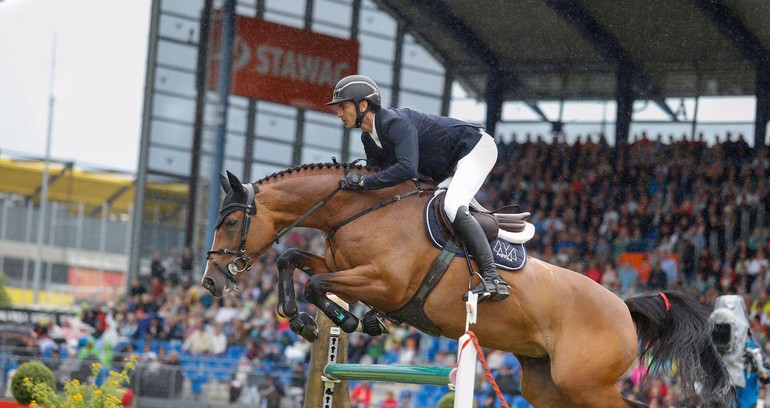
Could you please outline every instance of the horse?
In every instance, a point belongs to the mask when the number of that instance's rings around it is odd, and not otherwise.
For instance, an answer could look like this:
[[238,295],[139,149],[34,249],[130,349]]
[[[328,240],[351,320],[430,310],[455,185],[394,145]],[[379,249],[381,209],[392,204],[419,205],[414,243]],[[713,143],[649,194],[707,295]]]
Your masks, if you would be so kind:
[[[418,293],[429,269],[442,251],[427,240],[424,215],[435,184],[412,180],[382,190],[362,191],[340,190],[339,181],[351,168],[366,175],[379,169],[335,162],[300,165],[273,174],[252,183],[243,183],[230,172],[220,180],[226,193],[201,283],[214,297],[238,293],[238,279],[291,228],[298,226],[320,230],[325,233],[327,247],[324,257],[299,249],[289,249],[278,257],[278,313],[290,319],[292,330],[313,341],[316,328],[312,317],[298,309],[294,291],[294,272],[296,268],[310,276],[305,287],[305,297],[347,333],[359,329],[360,319],[327,298],[329,292],[352,304],[359,301],[386,316],[420,296],[424,312],[403,316],[402,321],[429,333],[456,339],[466,332],[464,295],[470,287],[472,261],[459,256],[448,261],[448,269],[428,294]],[[672,290],[638,296],[625,300],[580,273],[530,257],[519,271],[501,271],[510,288],[511,296],[499,301],[486,300],[478,305],[478,322],[471,327],[482,347],[513,353],[521,364],[521,394],[536,407],[631,407],[644,406],[621,397],[616,384],[637,359],[650,363],[650,370],[675,371],[687,401],[705,406],[728,406],[734,392],[723,362],[712,342],[709,309],[690,296]],[[365,314],[366,333],[379,334]],[[421,328],[436,327],[436,331]]]

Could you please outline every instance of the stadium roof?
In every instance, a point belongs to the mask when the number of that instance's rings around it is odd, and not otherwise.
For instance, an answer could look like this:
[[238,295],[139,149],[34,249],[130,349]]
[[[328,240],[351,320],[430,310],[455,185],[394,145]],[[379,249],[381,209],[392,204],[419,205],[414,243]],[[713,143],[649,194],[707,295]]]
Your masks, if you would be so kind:
[[770,2],[763,0],[527,0],[440,0],[427,2],[419,0],[374,0],[391,14],[447,67],[452,67],[452,72],[478,100],[486,99],[488,73],[497,71],[502,78],[502,100],[573,100],[588,99],[611,100],[616,98],[616,73],[621,65],[629,75],[637,98],[662,102],[664,98],[727,95],[754,95],[758,68],[764,70],[770,60]]
[[[49,200],[65,203],[84,203],[84,215],[99,216],[103,204],[107,203],[109,214],[118,215],[129,213],[134,203],[136,184],[132,175],[114,172],[80,169],[72,163],[51,162],[49,166],[49,187],[48,194]],[[40,201],[45,162],[41,160],[0,157],[0,191],[20,195],[36,203]],[[183,214],[181,210],[187,203],[187,186],[183,184],[148,183],[147,197],[149,204],[145,205],[148,220],[158,219],[165,222],[179,222]]]

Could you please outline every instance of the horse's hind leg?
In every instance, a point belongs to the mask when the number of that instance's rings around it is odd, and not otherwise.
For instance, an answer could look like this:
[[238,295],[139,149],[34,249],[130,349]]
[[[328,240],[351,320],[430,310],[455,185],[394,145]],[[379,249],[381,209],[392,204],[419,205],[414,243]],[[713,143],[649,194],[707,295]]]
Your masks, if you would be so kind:
[[522,375],[521,382],[522,396],[536,408],[543,407],[569,407],[573,405],[569,400],[556,386],[553,382],[550,371],[550,360],[547,358],[535,358],[516,355],[522,367]]
[[311,276],[330,272],[326,264],[326,258],[298,249],[292,248],[285,251],[277,260],[278,274],[278,301],[277,310],[280,315],[289,319],[291,330],[312,342],[318,337],[318,327],[313,317],[303,312],[299,312],[294,289],[294,270],[299,269]]
[[622,399],[616,388],[604,386],[597,381],[593,381],[591,373],[578,370],[574,371],[574,376],[584,378],[583,387],[576,392],[571,390],[563,390],[555,384],[551,374],[552,362],[549,358],[535,358],[516,355],[522,366],[522,378],[521,382],[522,396],[536,408],[545,407],[558,407],[562,408],[577,407],[591,408],[598,407],[613,407],[617,408],[634,407],[645,407],[647,406]]

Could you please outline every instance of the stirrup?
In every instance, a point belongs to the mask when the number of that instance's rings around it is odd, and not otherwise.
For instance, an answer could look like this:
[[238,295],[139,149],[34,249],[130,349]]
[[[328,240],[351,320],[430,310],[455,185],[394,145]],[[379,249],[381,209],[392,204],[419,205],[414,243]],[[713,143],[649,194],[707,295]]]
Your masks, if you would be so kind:
[[[478,295],[478,303],[488,299],[495,301],[504,299],[510,296],[509,285],[503,280],[501,276],[498,275],[492,278],[483,278],[480,283],[471,290],[471,292]],[[463,300],[468,301],[468,296],[467,292],[463,294]]]

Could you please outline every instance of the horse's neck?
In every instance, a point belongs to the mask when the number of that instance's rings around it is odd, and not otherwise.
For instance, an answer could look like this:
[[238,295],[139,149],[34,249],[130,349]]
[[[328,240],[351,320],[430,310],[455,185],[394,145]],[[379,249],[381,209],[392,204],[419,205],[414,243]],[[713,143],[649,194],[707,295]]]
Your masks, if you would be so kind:
[[[288,174],[276,180],[268,182],[260,186],[260,193],[257,199],[258,205],[264,207],[270,214],[278,229],[284,228],[291,224],[307,213],[310,209],[327,197],[338,185],[341,175],[329,172],[312,174],[309,170],[307,174]],[[337,194],[333,199],[313,211],[307,217],[299,226],[320,229],[325,229],[334,222],[335,215],[340,209],[340,201]]]
[[[267,209],[279,230],[286,227],[300,218],[314,206],[323,200],[338,187],[340,178],[345,174],[341,171],[335,171],[303,170],[303,172],[288,174],[260,186],[260,194],[257,198],[258,205],[263,206]],[[394,195],[393,191],[387,189],[363,192],[354,192],[340,191],[327,202],[311,213],[307,217],[299,226],[326,230],[351,216],[371,207],[375,204]],[[406,188],[399,188],[401,194],[410,190]]]

